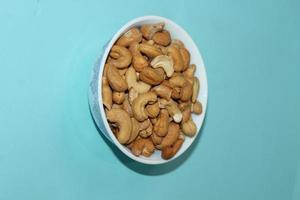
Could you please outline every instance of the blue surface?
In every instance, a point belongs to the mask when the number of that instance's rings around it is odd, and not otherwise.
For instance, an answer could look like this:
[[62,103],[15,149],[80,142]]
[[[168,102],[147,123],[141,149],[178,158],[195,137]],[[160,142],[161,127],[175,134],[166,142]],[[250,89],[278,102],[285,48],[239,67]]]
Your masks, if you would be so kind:
[[[300,0],[260,0],[247,1],[229,0],[191,1],[187,3],[176,1],[82,1],[60,1],[48,0],[6,1],[0,0],[0,196],[0,200],[39,199],[124,199],[195,199],[216,200],[223,199],[300,200],[300,92],[299,88],[300,82]],[[179,159],[167,165],[152,167],[144,166],[127,159],[106,142],[96,130],[88,109],[87,92],[91,69],[106,41],[125,23],[132,18],[148,14],[161,15],[172,19],[187,30],[199,46],[207,68],[209,92],[209,105],[205,125],[197,142],[189,152]]]

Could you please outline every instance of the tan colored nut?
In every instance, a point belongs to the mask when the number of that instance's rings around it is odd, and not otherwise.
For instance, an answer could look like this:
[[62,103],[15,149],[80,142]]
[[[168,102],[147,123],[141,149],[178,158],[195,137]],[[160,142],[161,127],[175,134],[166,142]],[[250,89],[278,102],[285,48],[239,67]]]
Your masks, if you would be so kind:
[[119,130],[116,135],[116,136],[118,140],[121,144],[125,144],[129,139],[131,134],[132,128],[131,120],[127,112],[122,109],[114,108],[115,109],[108,110],[106,113],[107,120],[110,122],[118,124]]
[[151,105],[150,104],[146,106],[146,110],[148,114],[149,117],[152,118],[156,118],[158,115],[160,111],[159,105],[157,101],[156,103],[155,103]]
[[118,68],[124,68],[128,67],[131,62],[132,58],[132,56],[130,52],[127,48],[117,45],[114,45],[111,50],[110,54],[114,55],[119,54],[120,56],[116,59],[112,59],[108,61],[111,64]]
[[127,93],[123,102],[122,107],[129,115],[131,117],[133,117],[133,115],[131,107],[129,100],[128,94]]
[[153,90],[159,97],[164,98],[167,100],[169,100],[171,97],[172,93],[172,89],[169,87],[165,85],[161,84],[152,88],[152,92]]
[[150,102],[156,102],[157,100],[157,95],[153,92],[149,92],[147,93],[139,94],[139,96],[133,100],[132,105],[132,109],[134,117],[139,121],[143,121],[147,119],[148,119],[148,114],[146,110],[145,109],[146,104],[147,104]]
[[153,153],[155,149],[155,148],[151,140],[147,138],[148,139],[142,138],[141,139],[137,139],[134,141],[133,142],[131,148],[132,153],[136,156],[138,156],[142,155],[146,157],[150,157]]
[[140,52],[139,45],[138,43],[135,43],[131,44],[129,49],[131,53],[133,58],[132,59],[132,64],[136,71],[140,72],[142,69],[150,65],[149,64],[149,63],[146,57],[144,57]]
[[180,99],[180,97],[181,89],[178,87],[174,87],[176,88],[173,88],[171,96],[174,100]]
[[172,146],[168,146],[162,149],[161,156],[162,158],[167,160],[173,157],[178,152],[182,145],[184,141],[184,136],[180,135],[178,139]]
[[179,136],[180,129],[179,125],[173,122],[172,121],[169,125],[167,134],[162,140],[161,144],[157,145],[158,150],[159,149],[162,149],[168,146],[170,146],[174,144],[177,140]]
[[183,61],[182,57],[178,48],[177,48],[173,45],[172,45],[167,48],[168,54],[173,60],[174,64],[174,68],[175,72],[179,72],[183,70]]
[[200,115],[202,112],[202,106],[201,102],[197,101],[196,102],[192,104],[191,109],[193,113]]
[[182,88],[181,87],[180,96],[180,100],[183,101],[187,101],[191,99],[193,92],[193,85],[191,84],[187,81],[186,82]]
[[172,115],[173,120],[177,123],[181,122],[182,118],[182,114],[179,108],[178,107],[176,102],[171,99],[170,102],[169,100],[165,106],[168,111],[170,115],[171,117]]
[[149,119],[148,120],[149,122],[149,126],[145,129],[140,131],[139,134],[141,137],[146,138],[150,136],[152,134],[153,126]]
[[122,46],[127,47],[131,45],[132,43],[137,42],[137,43],[141,42],[142,38],[142,35],[138,28],[133,28],[129,30],[121,36],[118,40],[116,44]]
[[194,77],[194,81],[192,82],[194,82],[193,86],[192,101],[194,103],[195,103],[198,97],[199,92],[200,88],[200,83],[198,78],[196,77]]
[[157,136],[157,135],[154,131],[150,137],[154,145],[157,145],[161,144],[163,137],[161,137]]
[[161,109],[157,122],[154,125],[154,129],[153,129],[156,134],[157,135],[161,137],[164,137],[167,133],[169,125],[169,114],[167,110],[165,109]]
[[158,44],[163,46],[167,46],[169,45],[171,41],[171,37],[169,32],[165,30],[161,31],[163,32],[157,32],[154,34],[152,40],[153,38],[154,42]]
[[192,137],[196,134],[197,129],[196,125],[191,118],[189,118],[191,119],[186,122],[182,124],[181,125],[182,132],[187,136]]
[[134,118],[131,118],[132,128],[131,134],[129,139],[127,143],[128,144],[135,140],[139,134],[140,129],[140,125],[138,121]]
[[182,119],[181,123],[184,123],[188,121],[191,117],[191,106],[189,106],[185,108],[182,112]]
[[141,71],[139,75],[139,79],[151,85],[157,85],[161,83],[164,79],[164,73],[160,68],[156,69],[154,69],[150,67],[146,67]]
[[141,81],[137,81],[137,77],[135,69],[133,67],[129,67],[125,75],[125,78],[129,89],[132,88],[139,93],[145,93],[149,91],[151,86],[150,85],[146,83]]
[[137,98],[139,93],[133,88],[129,89],[128,97],[130,105],[131,104],[132,104],[134,99]]
[[162,31],[164,27],[164,23],[158,23],[156,24],[148,24],[142,25],[141,29],[140,30],[143,36],[144,37],[148,40],[151,40],[156,32]]
[[140,122],[139,123],[139,131],[144,130],[148,128],[150,126],[151,122],[148,118],[147,120]]
[[106,77],[102,77],[102,97],[103,105],[109,110],[111,109],[112,103],[112,91],[110,87],[109,86],[108,81]]
[[192,84],[193,84],[195,71],[196,71],[196,65],[193,64],[189,66],[183,73],[184,78]]
[[114,103],[118,104],[122,104],[125,99],[125,93],[123,92],[119,92],[113,91],[112,95],[112,99]]
[[150,120],[153,125],[157,122],[157,118],[151,118]]
[[103,77],[107,77],[107,70],[110,65],[106,63],[104,67],[103,73]]
[[126,82],[119,73],[119,72],[115,66],[113,65],[109,65],[107,68],[107,76],[108,82],[112,89],[119,92],[123,92],[127,90],[127,84]]
[[166,73],[167,77],[171,77],[173,75],[174,71],[173,62],[172,58],[168,57],[170,56],[165,55],[161,55],[156,57],[150,62],[152,63],[150,63],[153,68],[160,68],[164,69],[165,73]]
[[154,58],[155,57],[163,54],[161,50],[153,45],[147,44],[140,44],[139,46],[140,52],[141,52],[150,58]]
[[187,69],[189,67],[190,61],[190,55],[189,51],[185,48],[181,48],[179,49],[183,62],[183,69],[182,69],[183,71]]

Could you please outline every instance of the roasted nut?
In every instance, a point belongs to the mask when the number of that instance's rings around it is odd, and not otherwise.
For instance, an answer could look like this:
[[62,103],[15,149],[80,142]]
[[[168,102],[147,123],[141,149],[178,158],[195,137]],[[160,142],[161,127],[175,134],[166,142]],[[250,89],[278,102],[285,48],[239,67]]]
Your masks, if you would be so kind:
[[158,44],[163,46],[167,46],[169,45],[171,41],[171,37],[169,32],[165,30],[161,32],[157,32],[154,34],[152,40],[153,38],[154,42]]
[[198,101],[197,101],[191,105],[191,111],[196,114],[198,114],[198,115],[202,113],[202,104]]
[[121,144],[125,144],[129,139],[131,134],[132,128],[131,120],[128,113],[122,109],[114,108],[110,110],[109,110],[106,112],[107,120],[113,123],[116,123],[118,126],[119,131],[116,134],[116,136],[118,140]]
[[149,66],[149,62],[148,62],[147,58],[140,53],[139,44],[137,43],[133,43],[131,44],[129,49],[132,55],[132,64],[136,71],[140,72],[143,69],[148,66]]
[[192,101],[194,103],[196,102],[199,92],[200,87],[200,83],[198,78],[196,77],[194,77],[193,86]]
[[129,67],[126,73],[125,78],[129,89],[132,88],[139,93],[145,93],[149,91],[151,86],[150,85],[146,83],[141,81],[137,81],[137,77],[135,69],[133,67]]
[[118,104],[122,104],[125,99],[125,93],[123,92],[116,92],[115,90],[112,94],[112,99],[114,103]]
[[174,64],[174,70],[177,72],[179,72],[183,70],[183,60],[180,52],[178,48],[177,48],[173,45],[172,45],[167,48],[168,54],[168,55],[172,57]]
[[189,51],[185,48],[181,48],[179,49],[183,62],[183,69],[182,69],[183,71],[187,69],[189,67],[190,61],[190,55]]
[[147,40],[151,40],[155,33],[163,30],[164,26],[164,23],[158,23],[156,24],[147,24],[142,26],[140,30],[142,34]]
[[161,137],[164,137],[167,133],[169,125],[169,114],[167,110],[165,109],[161,109],[160,113],[158,117],[158,119],[154,125],[154,128],[153,129],[156,134],[157,135]]
[[132,107],[133,114],[135,118],[139,121],[143,121],[147,119],[148,119],[148,114],[145,109],[146,104],[150,102],[156,102],[157,100],[157,95],[153,92],[149,92],[147,93],[139,94],[139,96],[133,100]]
[[155,57],[163,54],[161,50],[153,45],[147,44],[148,43],[142,44],[143,43],[139,44],[139,46],[140,52],[141,52],[146,55],[150,58],[154,58]]
[[103,77],[102,80],[102,97],[103,105],[109,110],[111,109],[112,103],[112,91],[110,87],[109,86],[108,81],[106,77]]
[[161,73],[160,69],[154,69],[150,67],[146,67],[141,71],[139,75],[139,79],[151,85],[157,85],[161,83],[164,79],[164,74],[163,72]]
[[158,149],[162,149],[168,146],[170,146],[174,144],[178,138],[180,129],[179,125],[173,122],[172,121],[169,125],[167,134],[162,140],[161,144],[160,144],[156,146]]
[[128,99],[130,104],[132,104],[134,99],[137,98],[139,93],[133,88],[131,88],[128,93]]
[[154,132],[153,132],[150,137],[152,141],[155,146],[161,144],[163,137],[156,136],[158,135]]
[[131,62],[132,58],[130,51],[126,48],[118,45],[114,45],[111,50],[110,54],[114,56],[115,57],[117,57],[116,55],[120,55],[118,57],[117,59],[113,59],[109,60],[109,63],[113,65],[118,68],[124,68],[128,67]]
[[119,73],[116,67],[112,65],[109,65],[107,68],[107,76],[108,82],[112,89],[119,92],[125,92],[123,91],[127,90],[127,84],[126,82]]
[[165,73],[166,73],[167,77],[171,77],[172,76],[174,72],[173,61],[169,56],[163,55],[161,55],[156,57],[150,62],[152,63],[150,63],[153,68],[160,68],[164,69]]
[[192,84],[193,84],[194,80],[194,76],[196,69],[196,65],[193,64],[189,66],[183,73],[184,78]]
[[142,38],[142,35],[138,28],[133,28],[129,30],[120,37],[117,42],[117,45],[128,47],[129,46],[133,43],[135,42],[137,43],[141,42]]
[[171,158],[178,152],[182,145],[184,141],[184,137],[185,136],[181,135],[177,138],[179,139],[171,146],[168,146],[162,149],[161,157],[166,160]]
[[153,126],[152,125],[152,124],[148,118],[149,124],[149,126],[145,129],[140,131],[139,134],[141,137],[145,138],[149,137],[152,133]]
[[197,129],[196,124],[192,121],[194,120],[190,119],[186,122],[181,124],[181,128],[183,133],[187,136],[192,137],[196,134]]
[[184,123],[188,121],[191,117],[191,106],[189,106],[185,108],[182,112],[182,119],[181,123]]
[[171,117],[172,115],[173,120],[177,123],[181,122],[182,118],[182,114],[179,108],[178,107],[176,102],[171,99],[172,100],[167,101],[163,99],[160,99],[160,103],[163,104],[168,111],[170,115]]
[[132,153],[136,156],[142,155],[146,157],[148,157],[152,155],[155,149],[155,148],[151,140],[147,138],[148,139],[142,138],[141,139],[137,139],[134,141],[133,142],[131,148]]
[[187,80],[182,88],[181,87],[180,94],[180,100],[183,101],[187,101],[191,99],[193,92],[193,86],[194,85],[190,84]]
[[128,95],[126,95],[122,105],[122,109],[123,109],[128,113],[130,117],[133,117],[133,115],[131,107],[129,100]]
[[134,118],[131,118],[132,128],[132,129],[129,140],[127,141],[127,145],[128,144],[135,140],[139,134],[140,129],[140,125],[138,121]]

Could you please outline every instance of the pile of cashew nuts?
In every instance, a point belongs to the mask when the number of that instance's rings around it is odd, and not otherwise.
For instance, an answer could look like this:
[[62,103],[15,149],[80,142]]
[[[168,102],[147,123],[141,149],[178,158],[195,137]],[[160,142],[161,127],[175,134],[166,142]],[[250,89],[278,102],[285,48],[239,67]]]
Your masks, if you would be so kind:
[[200,86],[199,80],[195,75],[196,66],[190,63],[190,54],[183,44],[180,40],[172,40],[169,32],[164,29],[164,23],[158,23],[156,24],[146,24],[139,27],[132,28],[120,37],[112,48],[107,59],[104,70],[102,80],[102,97],[107,119],[111,129],[120,143],[128,147],[135,156],[143,156],[148,157],[152,155],[155,150],[160,150],[162,159],[170,159],[176,154],[183,144],[185,136],[192,137],[196,134],[197,129],[196,125],[192,119],[192,113],[198,114],[202,114],[202,105],[197,99]]

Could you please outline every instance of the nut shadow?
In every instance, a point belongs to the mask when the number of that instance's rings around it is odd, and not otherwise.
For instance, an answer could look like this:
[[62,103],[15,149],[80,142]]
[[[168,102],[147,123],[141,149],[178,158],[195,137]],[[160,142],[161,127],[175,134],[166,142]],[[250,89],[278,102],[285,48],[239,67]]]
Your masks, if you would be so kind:
[[206,124],[205,126],[206,117],[208,113],[207,111],[201,128],[199,131],[199,135],[197,136],[195,140],[192,144],[182,155],[171,161],[167,163],[156,165],[149,165],[140,163],[128,157],[123,153],[111,142],[102,134],[100,129],[98,128],[96,123],[92,115],[91,111],[90,110],[90,114],[93,120],[94,125],[100,135],[105,142],[116,156],[121,163],[131,170],[135,172],[143,175],[152,176],[156,176],[166,174],[171,172],[180,167],[194,151],[195,149],[198,145],[204,131]]

